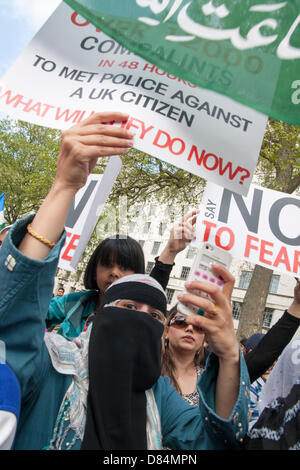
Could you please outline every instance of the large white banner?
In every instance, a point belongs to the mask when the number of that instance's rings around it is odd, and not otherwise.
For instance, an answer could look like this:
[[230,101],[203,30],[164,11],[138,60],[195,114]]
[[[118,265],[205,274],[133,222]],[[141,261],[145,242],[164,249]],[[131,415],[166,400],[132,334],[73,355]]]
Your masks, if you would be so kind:
[[234,257],[278,271],[296,277],[300,277],[300,198],[295,196],[257,186],[251,185],[247,197],[239,195],[212,183],[208,183],[202,201],[196,224],[196,240],[194,244],[199,246],[203,241],[208,241],[230,252]]
[[[243,195],[247,194],[257,161],[265,129],[267,117],[224,96],[208,90],[200,89],[191,84],[166,73],[123,48],[116,42],[98,30],[66,5],[62,3],[48,20],[11,68],[2,79],[0,90],[0,109],[15,118],[50,127],[64,129],[81,121],[93,113],[101,111],[124,111],[131,115],[125,127],[136,133],[135,148]],[[230,84],[230,71],[213,69],[204,71],[210,74],[212,80],[218,80]]]
[[110,158],[106,168],[104,174],[90,174],[85,185],[85,186],[78,191],[75,196],[70,207],[65,227],[67,236],[65,244],[60,254],[58,266],[63,269],[74,272],[77,265],[84,251],[104,206],[108,196],[122,166],[121,159],[116,156]]

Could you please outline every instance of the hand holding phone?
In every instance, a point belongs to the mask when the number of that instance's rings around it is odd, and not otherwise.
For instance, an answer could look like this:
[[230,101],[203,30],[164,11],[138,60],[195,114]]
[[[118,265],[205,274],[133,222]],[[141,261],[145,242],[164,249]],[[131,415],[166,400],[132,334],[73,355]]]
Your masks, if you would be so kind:
[[[198,251],[186,282],[190,282],[194,280],[210,282],[222,288],[224,280],[213,271],[211,265],[213,264],[220,265],[228,269],[229,269],[232,259],[232,255],[224,250],[205,242],[199,251]],[[179,312],[185,315],[198,314],[199,307],[191,304],[179,302],[177,308]],[[198,290],[191,290],[188,292],[203,297],[213,301],[210,296],[205,292]],[[183,293],[187,292],[185,288]]]

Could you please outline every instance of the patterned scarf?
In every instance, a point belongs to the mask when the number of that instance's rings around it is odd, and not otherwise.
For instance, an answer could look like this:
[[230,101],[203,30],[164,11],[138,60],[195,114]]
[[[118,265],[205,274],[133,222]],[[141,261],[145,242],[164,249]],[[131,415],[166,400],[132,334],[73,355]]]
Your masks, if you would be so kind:
[[[62,449],[65,443],[65,438],[69,431],[74,431],[74,437],[68,449],[71,449],[77,440],[82,441],[84,433],[86,421],[87,398],[89,382],[88,371],[88,349],[89,341],[92,325],[89,325],[88,329],[72,341],[67,340],[63,337],[54,333],[46,333],[44,338],[54,369],[59,373],[73,376],[72,382],[67,391],[62,402],[57,418],[52,438],[47,449],[54,450],[58,450]],[[147,421],[146,425],[147,443],[148,450],[157,450],[162,449],[161,427],[160,418],[152,389],[146,391],[147,411]]]

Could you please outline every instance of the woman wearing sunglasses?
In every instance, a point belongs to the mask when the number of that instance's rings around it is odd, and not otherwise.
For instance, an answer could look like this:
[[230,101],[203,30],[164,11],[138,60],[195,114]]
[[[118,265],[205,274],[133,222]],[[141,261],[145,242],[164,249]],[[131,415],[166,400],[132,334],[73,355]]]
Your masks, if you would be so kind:
[[[164,333],[164,341],[162,357],[162,375],[170,377],[170,382],[187,402],[194,406],[199,406],[199,386],[197,389],[197,383],[205,364],[204,341],[208,344],[210,350],[214,352],[219,358],[220,383],[224,385],[223,391],[225,395],[229,383],[233,378],[232,369],[229,364],[233,359],[229,352],[234,342],[235,335],[233,325],[231,303],[231,296],[235,280],[228,270],[218,265],[213,265],[214,271],[225,280],[222,291],[217,287],[207,283],[203,283],[214,303],[207,299],[192,294],[188,294],[191,303],[199,306],[203,313],[202,315],[192,315],[186,316],[177,311],[176,304],[170,311]],[[193,282],[184,284],[187,289],[193,289]],[[177,298],[182,301],[182,294]],[[222,307],[218,306],[219,301]],[[185,297],[185,302],[189,300]]]
[[162,376],[169,376],[171,383],[187,402],[194,406],[198,405],[199,399],[199,395],[197,389],[197,380],[203,369],[204,359],[204,332],[201,327],[186,323],[186,317],[178,311],[175,305],[170,312],[167,319],[167,323],[165,328],[163,349],[162,372]]

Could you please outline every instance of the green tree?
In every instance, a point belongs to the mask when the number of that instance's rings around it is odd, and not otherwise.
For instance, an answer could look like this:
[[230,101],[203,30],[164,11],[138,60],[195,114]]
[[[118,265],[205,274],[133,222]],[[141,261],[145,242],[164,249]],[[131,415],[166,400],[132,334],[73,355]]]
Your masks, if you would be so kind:
[[162,202],[166,204],[179,205],[189,204],[198,206],[205,186],[205,180],[181,169],[135,149],[130,149],[126,154],[121,157],[123,166],[112,192],[110,201],[117,202],[119,197],[126,195],[130,204],[149,201],[154,197],[158,204]]
[[[256,175],[261,185],[268,188],[291,194],[299,192],[300,180],[300,128],[277,121],[270,120],[267,126],[256,171]],[[239,339],[250,336],[255,333],[261,332],[263,321],[263,317],[273,271],[257,264],[254,268],[250,283],[243,302],[237,335]]]
[[21,121],[15,122],[8,119],[0,120],[0,191],[5,193],[5,215],[6,221],[10,224],[14,222],[22,216],[37,209],[47,194],[51,186],[55,174],[57,157],[59,148],[60,136],[60,132]]
[[[47,194],[52,184],[56,170],[57,157],[59,152],[61,132],[56,130],[34,125],[27,122],[2,119],[0,123],[0,193],[5,192],[5,220],[10,224],[31,211],[36,211]],[[106,235],[99,228],[103,223],[112,207],[118,212],[121,198],[126,197],[128,207],[132,208],[139,204],[155,200],[155,204],[166,203],[173,207],[190,204],[198,207],[205,184],[204,180],[158,159],[135,149],[130,149],[122,158],[122,168],[114,186],[93,234],[82,258],[79,269],[83,269],[86,262],[94,248]],[[103,173],[109,158],[101,158],[98,162],[95,172]],[[166,220],[169,226],[171,220]],[[117,224],[116,231],[120,228]]]
[[[26,122],[3,119],[0,123],[0,191],[5,193],[5,215],[7,222],[12,223],[22,216],[29,212],[37,210],[41,202],[48,192],[55,176],[57,158],[59,150],[61,132],[56,130],[34,125]],[[202,179],[135,149],[131,149],[121,157],[123,166],[111,193],[108,203],[117,206],[120,198],[126,196],[128,201],[128,205],[149,201],[151,197],[155,197],[156,201],[173,204],[199,204],[205,183]],[[99,159],[95,172],[103,174],[108,158]]]

